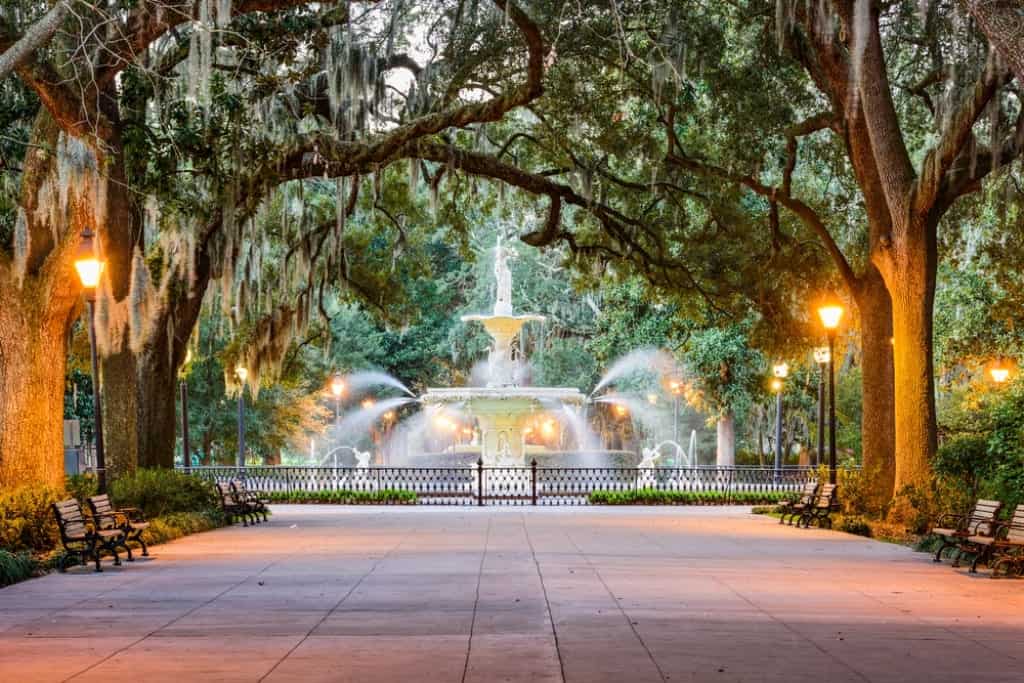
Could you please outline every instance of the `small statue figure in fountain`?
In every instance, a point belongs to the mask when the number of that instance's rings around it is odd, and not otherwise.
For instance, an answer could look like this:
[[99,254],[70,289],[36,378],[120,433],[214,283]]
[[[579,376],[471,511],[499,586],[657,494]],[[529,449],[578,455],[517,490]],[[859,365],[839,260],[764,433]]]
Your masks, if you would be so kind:
[[353,447],[353,452],[356,462],[352,479],[354,486],[357,490],[368,491],[376,490],[376,481],[370,472],[370,460],[372,456],[371,452],[367,451],[359,451]]
[[513,459],[511,452],[511,446],[506,432],[501,432],[498,437],[496,448],[496,462],[497,466],[504,467],[514,466],[516,464]]
[[368,469],[370,465],[369,464],[372,454],[368,451],[360,451],[356,449],[353,449],[353,453],[356,461],[355,469]]
[[637,466],[638,471],[637,476],[637,488],[650,488],[656,483],[654,468],[657,468],[657,462],[663,455],[660,451],[660,443],[658,446],[648,447],[643,447],[641,459]]
[[494,309],[494,315],[512,315],[512,277],[508,262],[512,258],[509,251],[502,244],[499,236],[495,252],[495,259],[494,270],[497,286],[497,291]]

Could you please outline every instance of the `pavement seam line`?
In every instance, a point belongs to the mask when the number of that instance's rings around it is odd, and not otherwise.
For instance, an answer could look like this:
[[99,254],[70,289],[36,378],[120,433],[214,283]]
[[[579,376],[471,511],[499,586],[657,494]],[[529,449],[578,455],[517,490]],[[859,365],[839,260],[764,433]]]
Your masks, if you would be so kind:
[[417,530],[414,528],[403,534],[396,544],[379,558],[371,566],[317,623],[313,625],[305,635],[276,662],[269,670],[258,679],[261,683],[265,680],[290,656],[332,615],[339,609],[342,605],[373,572]]
[[482,579],[482,574],[487,554],[493,519],[489,513],[485,535],[485,542],[479,566],[473,611],[471,621],[463,672],[461,679],[462,683],[465,683],[468,673],[472,648],[472,644],[476,618],[480,595],[480,590]]
[[640,634],[633,621],[623,607],[620,600],[614,594],[601,574],[599,569],[592,563],[589,557],[579,546],[571,536],[568,531],[565,531],[566,537],[593,572],[618,609],[623,618],[625,619],[631,630],[657,671],[660,678],[665,683],[669,680],[653,655],[650,649]]
[[280,561],[280,558],[268,564],[258,572],[247,576],[240,581],[228,587],[208,600],[187,611],[125,646],[116,650],[100,660],[62,680],[69,681],[88,672],[105,663],[114,657],[132,648],[155,634],[214,602],[224,595],[247,582],[254,577],[261,575]]
[[842,659],[821,647],[817,642],[801,633],[782,620],[778,618],[749,599],[726,581],[717,576],[712,575],[711,578],[726,588],[749,605],[775,622],[794,635],[806,641],[819,652],[848,670],[867,683],[871,683],[871,679],[863,673]]
[[559,643],[557,629],[554,620],[553,611],[551,607],[542,571],[528,529],[526,522],[526,513],[520,513],[524,532],[538,576],[541,586],[549,619],[557,657],[559,662],[561,678],[562,682],[565,683],[566,679],[565,672],[565,667]]

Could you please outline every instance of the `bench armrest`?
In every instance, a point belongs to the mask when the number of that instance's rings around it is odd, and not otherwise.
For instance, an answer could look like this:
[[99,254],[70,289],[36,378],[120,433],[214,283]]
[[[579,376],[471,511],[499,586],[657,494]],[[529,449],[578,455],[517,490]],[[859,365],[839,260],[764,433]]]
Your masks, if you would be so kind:
[[121,510],[116,511],[99,513],[92,515],[93,519],[112,519],[117,526],[127,522],[128,518]]
[[969,515],[953,513],[946,513],[939,516],[933,526],[936,527],[945,527],[959,529],[963,528],[968,518]]

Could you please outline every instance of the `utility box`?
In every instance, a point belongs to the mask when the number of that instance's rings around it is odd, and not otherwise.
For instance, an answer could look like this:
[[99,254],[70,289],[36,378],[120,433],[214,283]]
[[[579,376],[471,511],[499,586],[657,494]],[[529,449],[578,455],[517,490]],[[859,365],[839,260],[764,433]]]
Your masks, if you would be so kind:
[[63,424],[63,436],[65,467],[65,472],[70,475],[81,474],[94,468],[92,444],[83,444],[81,436],[81,427],[79,419],[64,419]]

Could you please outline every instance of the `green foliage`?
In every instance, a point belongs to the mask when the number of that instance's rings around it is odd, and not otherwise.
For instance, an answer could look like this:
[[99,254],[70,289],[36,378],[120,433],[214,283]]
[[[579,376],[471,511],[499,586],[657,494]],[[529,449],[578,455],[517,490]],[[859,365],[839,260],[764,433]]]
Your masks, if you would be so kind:
[[989,453],[988,439],[979,435],[959,435],[943,443],[937,451],[933,463],[935,474],[940,477],[944,477],[962,487],[968,500],[977,498],[982,481],[992,475],[994,463]]
[[985,478],[982,488],[983,493],[988,496],[997,498],[1011,507],[1024,502],[1024,419],[1024,382],[1018,380],[1008,387],[991,412],[992,428],[987,444],[987,464],[984,468]]
[[863,517],[856,515],[838,515],[833,522],[833,528],[834,530],[867,537],[872,537],[872,527]]
[[38,564],[29,552],[22,552],[14,553],[0,548],[0,587],[7,586],[32,577],[38,570]]
[[47,487],[25,486],[0,492],[0,547],[11,552],[44,550],[54,546],[58,538],[58,529],[50,505],[64,498],[63,492]]
[[383,489],[378,491],[327,490],[309,491],[277,491],[266,494],[268,499],[274,503],[301,503],[360,504],[416,504],[418,495],[413,491],[398,489]]
[[65,487],[69,495],[77,500],[86,509],[88,498],[98,493],[98,482],[96,476],[91,473],[69,475],[65,479]]
[[133,507],[139,509],[148,519],[165,516],[171,513],[205,512],[218,510],[218,497],[213,484],[203,479],[172,470],[160,469],[139,469],[135,473],[121,477],[111,484],[111,497],[117,507]]
[[755,396],[763,394],[765,361],[761,353],[750,346],[748,338],[749,324],[733,324],[696,331],[690,336],[685,347],[687,368],[694,374],[700,401],[709,412],[719,415],[731,410],[739,419],[747,411]]
[[153,545],[168,542],[187,535],[211,530],[224,525],[225,521],[222,514],[218,509],[187,512],[174,512],[150,520],[150,525],[143,534],[147,544]]
[[670,491],[645,488],[625,491],[611,491],[599,490],[589,493],[588,500],[591,504],[614,505],[758,505],[778,503],[787,498],[788,494],[784,492],[761,492],[691,491]]

